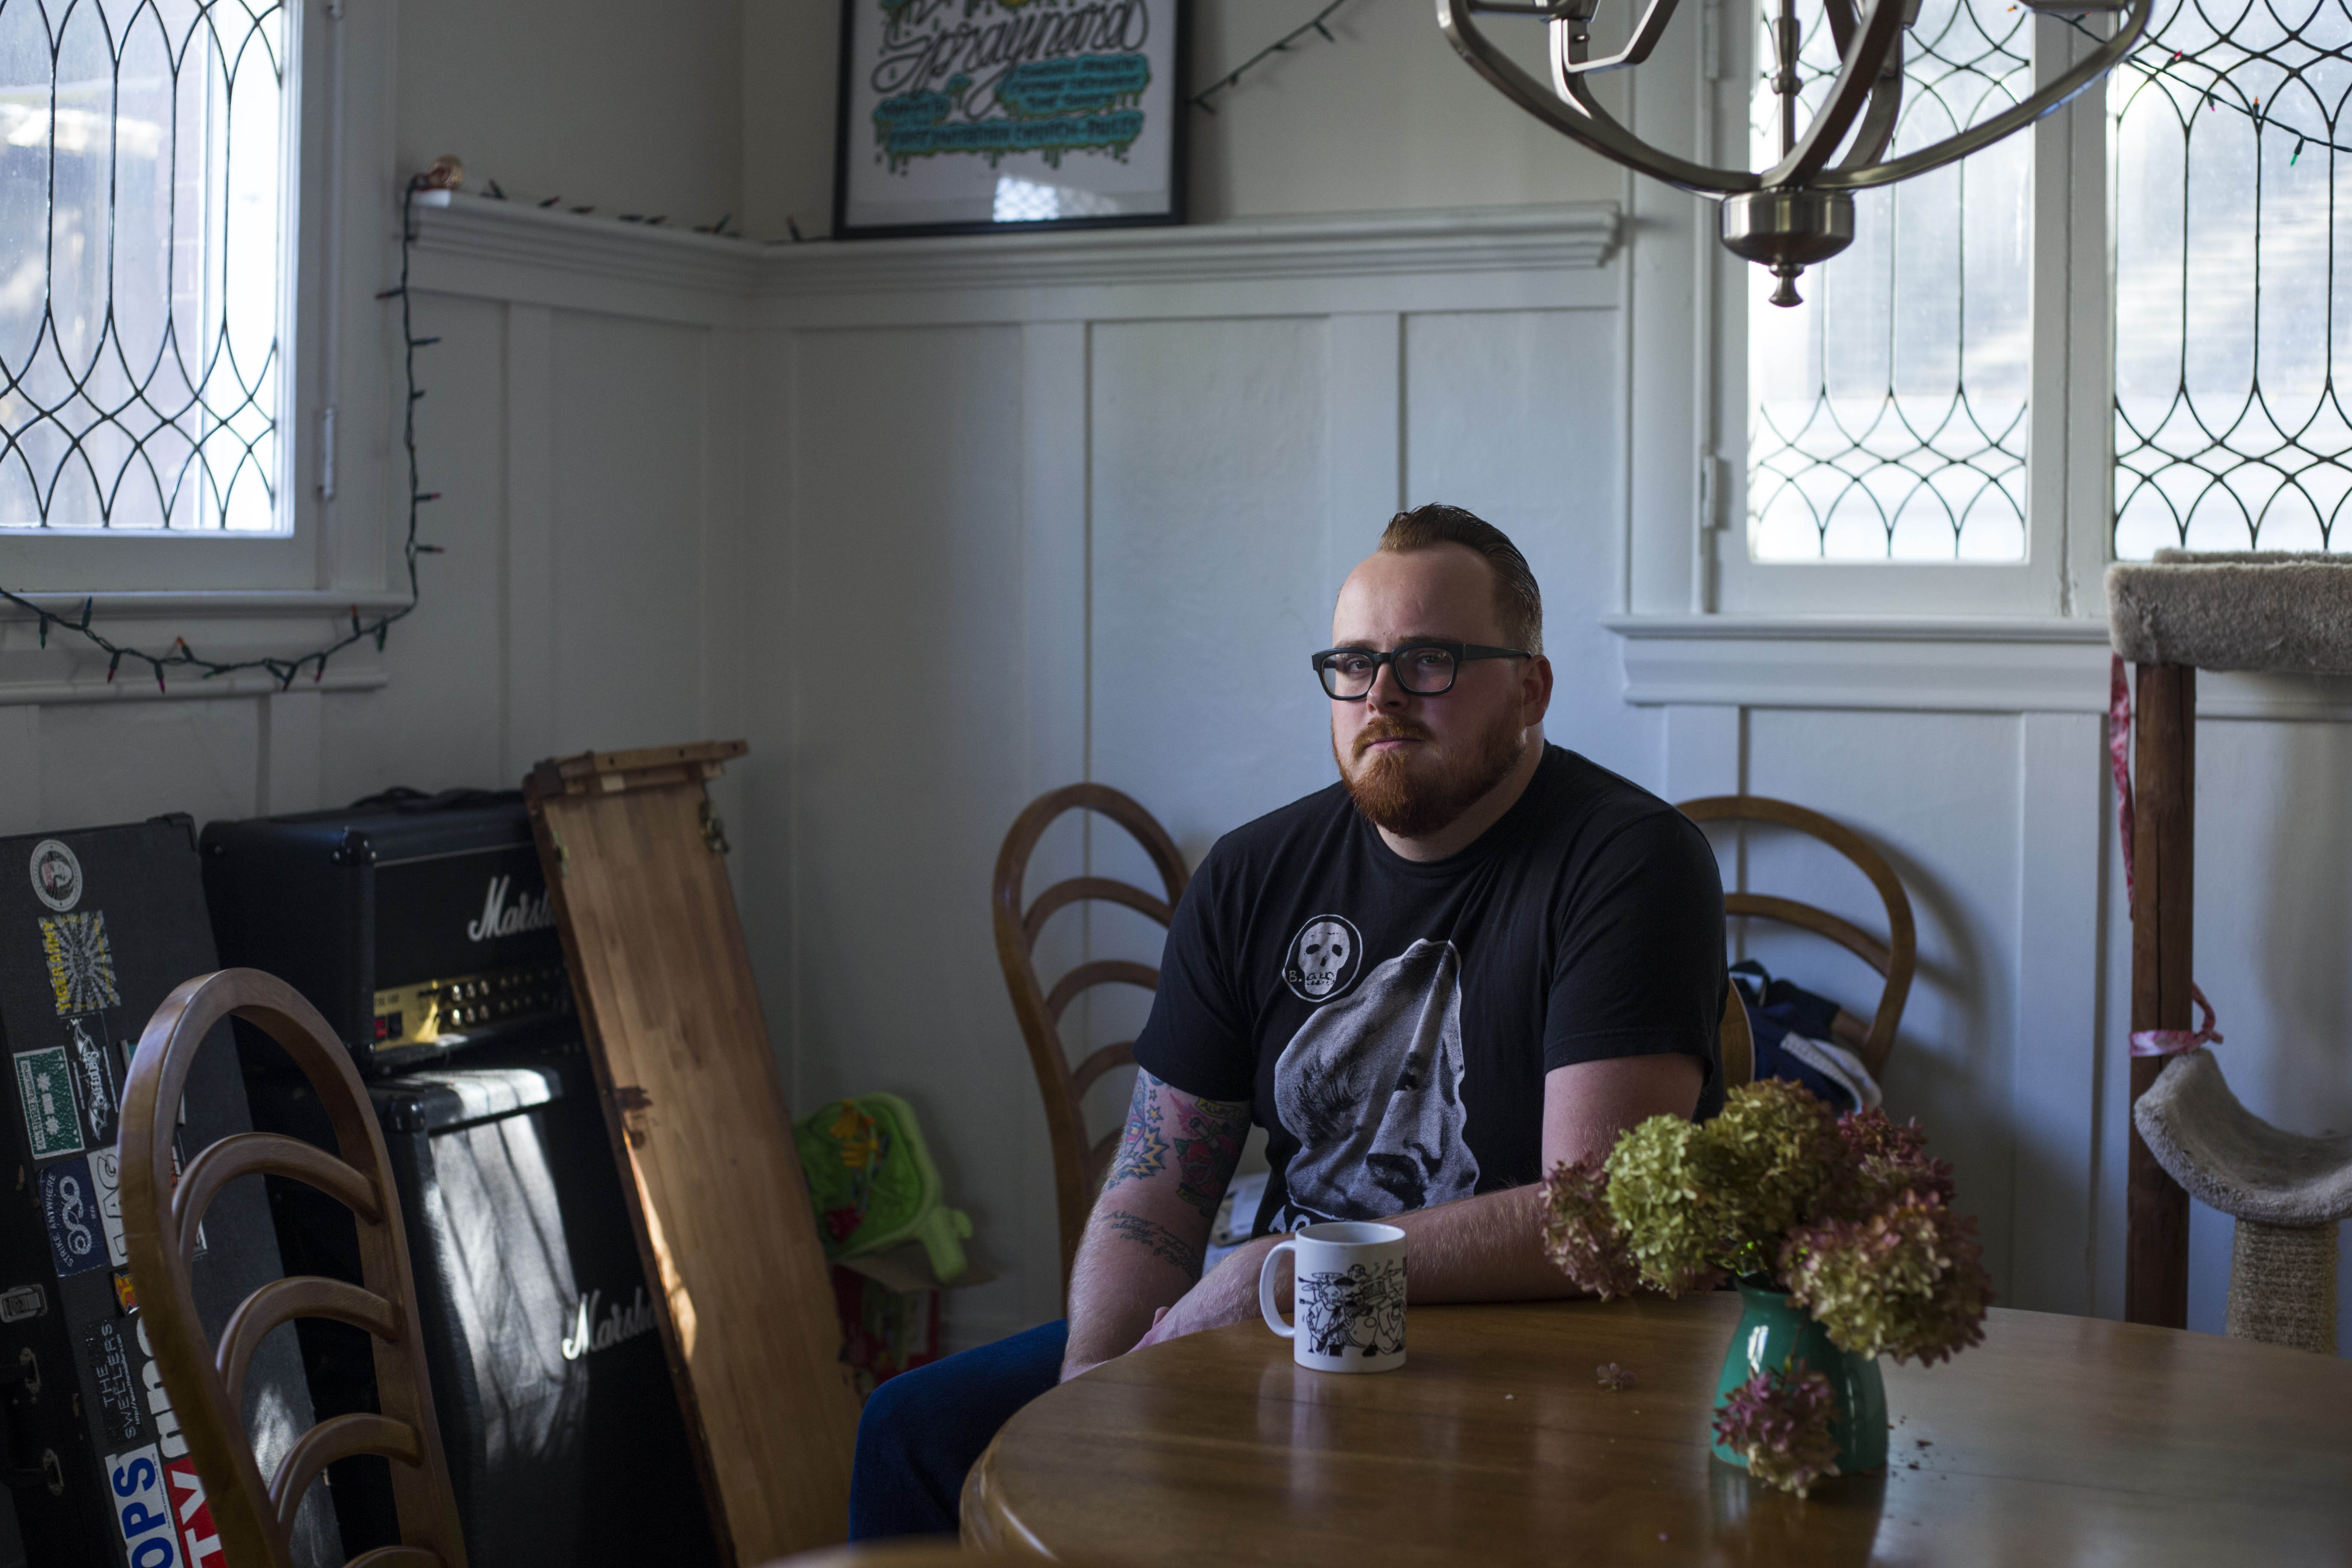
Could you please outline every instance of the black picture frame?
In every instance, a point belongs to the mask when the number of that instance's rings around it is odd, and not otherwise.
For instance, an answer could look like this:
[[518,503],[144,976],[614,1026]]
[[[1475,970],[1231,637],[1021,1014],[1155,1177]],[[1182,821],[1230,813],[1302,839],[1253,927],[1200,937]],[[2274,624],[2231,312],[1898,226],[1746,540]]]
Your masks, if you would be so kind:
[[[1131,5],[1171,22],[1164,104],[1158,100],[1162,72],[1156,68],[1139,108],[1148,115],[1157,107],[1166,114],[1164,205],[1147,210],[1014,220],[977,217],[894,222],[859,221],[853,216],[858,179],[890,178],[887,172],[877,174],[870,153],[864,138],[871,135],[857,112],[859,95],[853,90],[860,62],[858,20],[861,11],[878,15],[880,0],[841,0],[832,235],[838,239],[1181,225],[1186,220],[1190,131],[1189,65],[1192,37],[1192,0],[1084,0],[1097,6]],[[908,5],[929,7],[946,20],[965,21],[967,0],[905,0]],[[973,177],[975,202],[982,184],[998,172],[981,153],[939,154],[968,160]],[[1018,9],[1033,18],[1076,0],[1027,0]],[[1099,155],[1080,148],[1064,154],[1066,161]],[[975,0],[983,17],[997,0]]]

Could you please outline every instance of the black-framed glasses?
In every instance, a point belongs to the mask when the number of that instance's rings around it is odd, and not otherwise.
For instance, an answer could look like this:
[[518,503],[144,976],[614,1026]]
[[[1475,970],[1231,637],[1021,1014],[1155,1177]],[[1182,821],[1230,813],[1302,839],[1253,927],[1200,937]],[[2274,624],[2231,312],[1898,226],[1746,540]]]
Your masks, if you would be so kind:
[[1477,659],[1532,658],[1528,650],[1433,640],[1414,640],[1384,653],[1366,648],[1334,648],[1312,654],[1311,661],[1328,694],[1336,700],[1359,700],[1370,694],[1381,665],[1391,665],[1398,686],[1411,694],[1424,696],[1443,695],[1454,685],[1463,663]]

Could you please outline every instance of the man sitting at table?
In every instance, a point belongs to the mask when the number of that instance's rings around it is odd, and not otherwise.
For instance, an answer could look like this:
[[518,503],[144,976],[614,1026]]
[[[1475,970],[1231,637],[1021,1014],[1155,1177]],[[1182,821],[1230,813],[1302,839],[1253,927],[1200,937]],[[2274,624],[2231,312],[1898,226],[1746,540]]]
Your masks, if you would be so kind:
[[[1490,1301],[1573,1294],[1538,1248],[1539,1178],[1556,1163],[1606,1152],[1621,1130],[1655,1114],[1711,1115],[1723,1100],[1717,1028],[1726,995],[1722,895],[1715,858],[1700,830],[1664,802],[1542,736],[1554,673],[1541,651],[1540,594],[1523,555],[1500,531],[1461,509],[1433,504],[1399,515],[1340,590],[1330,649],[1313,658],[1328,696],[1340,782],[1224,836],[1212,850],[1179,903],[1147,1024],[1126,1129],[1076,1260],[1066,1319],[898,1376],[875,1391],[859,1426],[852,1502],[853,1537],[953,1531],[966,1471],[1004,1421],[1046,1388],[1133,1348],[1257,1316],[1257,1274],[1274,1235],[1324,1219],[1382,1219],[1407,1231],[1412,1302]],[[1268,1127],[1269,1177],[1249,1242],[1202,1278],[1202,1248],[1254,1116]]]

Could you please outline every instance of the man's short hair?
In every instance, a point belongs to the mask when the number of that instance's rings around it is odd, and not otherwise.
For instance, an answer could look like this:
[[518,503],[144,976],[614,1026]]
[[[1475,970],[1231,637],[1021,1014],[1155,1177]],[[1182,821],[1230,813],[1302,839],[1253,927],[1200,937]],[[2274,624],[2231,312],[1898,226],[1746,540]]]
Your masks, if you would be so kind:
[[1536,654],[1542,653],[1542,607],[1538,585],[1523,554],[1503,531],[1463,508],[1432,502],[1395,515],[1386,528],[1378,546],[1381,551],[1406,552],[1447,543],[1465,545],[1483,557],[1495,574],[1496,610],[1506,644]]

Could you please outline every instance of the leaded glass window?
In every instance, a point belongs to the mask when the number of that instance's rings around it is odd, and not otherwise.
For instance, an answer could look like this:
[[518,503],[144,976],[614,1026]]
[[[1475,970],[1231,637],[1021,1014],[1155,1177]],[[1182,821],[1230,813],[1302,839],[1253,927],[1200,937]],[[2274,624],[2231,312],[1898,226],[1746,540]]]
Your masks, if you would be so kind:
[[2342,0],[2240,0],[2210,9],[2190,0],[2160,0],[2149,44],[2110,79],[2116,295],[2116,555],[2144,560],[2158,548],[2352,550],[2352,422],[2332,367],[2352,360],[2352,279],[2337,264],[2336,242],[2352,211],[2336,196],[2352,192],[2352,157],[2327,143],[2352,144],[2345,110],[2352,86],[2352,14]]
[[287,10],[275,0],[0,0],[0,529],[265,532],[282,530],[280,325],[285,308]]
[[[2031,136],[2018,134],[1931,174],[1857,195],[1853,245],[1800,280],[1804,304],[1787,310],[1766,303],[1774,279],[1749,267],[1748,540],[1755,561],[2018,562],[2026,557],[2025,474],[2030,353]],[[2030,10],[1989,0],[1926,0],[1906,38],[1906,94],[1893,153],[1926,146],[1997,113],[2031,93]],[[1801,121],[1817,104],[1838,64],[1821,5],[1801,5]],[[1753,166],[1767,166],[1780,155],[1769,32],[1759,32],[1751,112]]]

